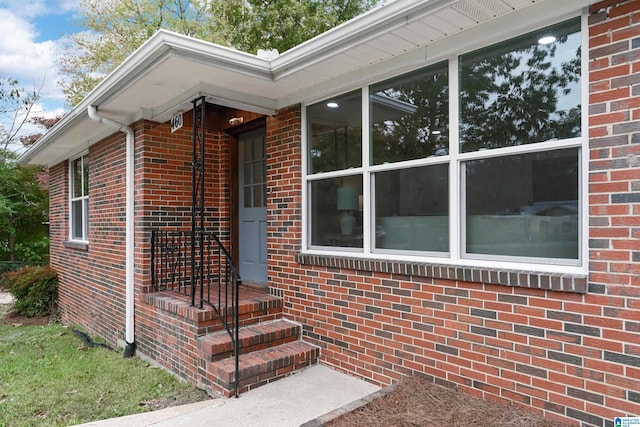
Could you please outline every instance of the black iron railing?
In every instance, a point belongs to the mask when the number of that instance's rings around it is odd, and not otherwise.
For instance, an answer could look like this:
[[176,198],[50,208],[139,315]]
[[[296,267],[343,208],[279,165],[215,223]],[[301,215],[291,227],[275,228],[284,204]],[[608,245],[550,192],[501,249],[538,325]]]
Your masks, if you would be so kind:
[[235,395],[238,396],[239,372],[239,289],[241,278],[228,251],[220,241],[216,234],[207,232],[153,230],[151,245],[151,272],[152,286],[155,291],[168,290],[191,297],[191,304],[202,309],[206,305],[213,309],[231,338],[235,356]]

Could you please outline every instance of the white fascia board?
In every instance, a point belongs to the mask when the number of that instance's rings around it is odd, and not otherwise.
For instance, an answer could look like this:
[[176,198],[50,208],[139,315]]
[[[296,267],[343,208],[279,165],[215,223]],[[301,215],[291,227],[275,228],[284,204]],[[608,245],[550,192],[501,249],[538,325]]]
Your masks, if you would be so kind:
[[[189,37],[166,30],[159,30],[97,85],[73,110],[65,115],[62,120],[49,130],[31,147],[22,154],[18,160],[22,163],[28,163],[41,151],[60,137],[69,129],[82,120],[87,118],[87,107],[92,105],[99,106],[125,89],[140,76],[162,63],[163,57],[174,54],[210,65],[214,65],[269,82],[272,81],[269,62],[256,56],[201,40]],[[79,141],[79,146],[84,143]]]
[[[432,43],[377,63],[368,65],[312,86],[307,87],[278,99],[278,109],[303,102],[311,104],[331,96],[353,90],[361,86],[379,82],[391,77],[448,59],[451,54],[458,55],[502,41],[579,15],[582,9],[590,4],[594,0],[565,0],[561,2],[554,2],[551,9],[548,4],[554,0],[541,0],[523,9],[493,19]],[[402,0],[396,0],[397,4]]]
[[456,3],[459,0],[397,0],[391,3],[371,11],[344,23],[287,51],[271,61],[272,70],[275,82],[287,76],[347,50],[358,44],[372,39],[395,28]]

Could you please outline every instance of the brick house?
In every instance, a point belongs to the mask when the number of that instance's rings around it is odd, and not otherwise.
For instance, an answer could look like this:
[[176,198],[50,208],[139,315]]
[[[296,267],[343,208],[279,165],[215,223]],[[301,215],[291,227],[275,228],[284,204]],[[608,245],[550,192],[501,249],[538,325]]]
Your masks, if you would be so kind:
[[137,352],[202,387],[232,394],[280,377],[317,361],[383,386],[410,375],[421,375],[484,398],[513,403],[549,417],[584,425],[609,426],[616,416],[640,416],[640,59],[640,0],[536,0],[395,0],[280,55],[254,56],[162,30],[154,35],[23,156],[21,162],[49,165],[51,197],[51,263],[60,275],[60,308],[63,323],[75,324],[124,347],[126,356]]

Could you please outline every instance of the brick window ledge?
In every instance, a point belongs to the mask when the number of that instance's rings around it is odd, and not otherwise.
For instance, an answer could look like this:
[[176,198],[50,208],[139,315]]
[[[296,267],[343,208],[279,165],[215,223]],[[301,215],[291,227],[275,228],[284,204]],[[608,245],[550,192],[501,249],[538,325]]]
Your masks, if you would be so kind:
[[553,273],[548,273],[476,267],[382,260],[353,258],[337,256],[298,254],[295,260],[300,264],[333,268],[396,274],[409,276],[493,284],[516,287],[578,293],[583,294],[587,292],[588,284],[588,276],[584,275]]
[[89,244],[84,242],[73,241],[69,240],[71,241],[64,241],[63,245],[64,245],[65,248],[75,249],[77,250],[88,251],[89,247]]

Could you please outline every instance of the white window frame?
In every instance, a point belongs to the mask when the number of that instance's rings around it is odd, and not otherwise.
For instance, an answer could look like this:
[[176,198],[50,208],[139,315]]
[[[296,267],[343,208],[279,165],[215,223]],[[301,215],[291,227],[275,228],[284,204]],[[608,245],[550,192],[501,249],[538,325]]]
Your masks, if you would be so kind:
[[[444,58],[448,60],[449,86],[449,154],[435,159],[420,159],[382,165],[370,165],[369,87],[384,79],[370,80],[360,87],[362,94],[362,167],[308,175],[308,133],[307,106],[353,91],[353,89],[346,89],[302,104],[302,151],[304,158],[302,166],[303,187],[302,192],[303,213],[302,254],[334,256],[342,254],[351,257],[406,262],[428,262],[439,264],[498,269],[523,270],[547,273],[584,274],[588,272],[588,122],[588,15],[586,8],[581,15],[582,75],[581,81],[582,131],[580,137],[551,142],[544,142],[477,152],[459,153],[459,62],[462,55],[482,47],[491,45],[499,41],[494,38],[481,45],[476,42],[466,50],[452,52],[448,55],[434,55],[431,61],[409,69],[404,69],[396,74],[385,73],[384,80],[441,62]],[[578,218],[579,236],[578,260],[549,259],[539,260],[526,258],[518,259],[501,256],[477,256],[464,254],[464,196],[461,179],[462,163],[472,159],[538,152],[564,148],[578,148],[579,180],[578,186],[579,208]],[[372,174],[377,171],[449,162],[449,239],[449,253],[443,254],[426,253],[416,256],[415,254],[372,250],[371,236],[375,234],[375,226],[372,222],[373,190]],[[311,201],[308,195],[310,183],[316,180],[343,176],[358,174],[363,176],[363,203],[368,214],[363,215],[363,230],[370,230],[363,234],[363,249],[310,245]],[[555,21],[548,21],[532,27],[524,26],[521,31],[513,32],[503,38],[506,40],[577,16],[560,16]]]
[[[82,169],[81,174],[81,187],[83,191],[85,187],[84,178],[85,180],[84,161],[86,157],[88,166],[88,152],[84,152],[69,159],[69,197],[68,212],[69,240],[74,242],[85,243],[89,243],[88,232],[88,209],[89,197],[88,182],[87,185],[87,194],[83,194],[78,197],[74,197],[74,164],[76,160],[81,159],[80,164]],[[82,236],[78,237],[74,236],[74,229],[75,227],[73,211],[73,204],[78,201],[82,201]]]

